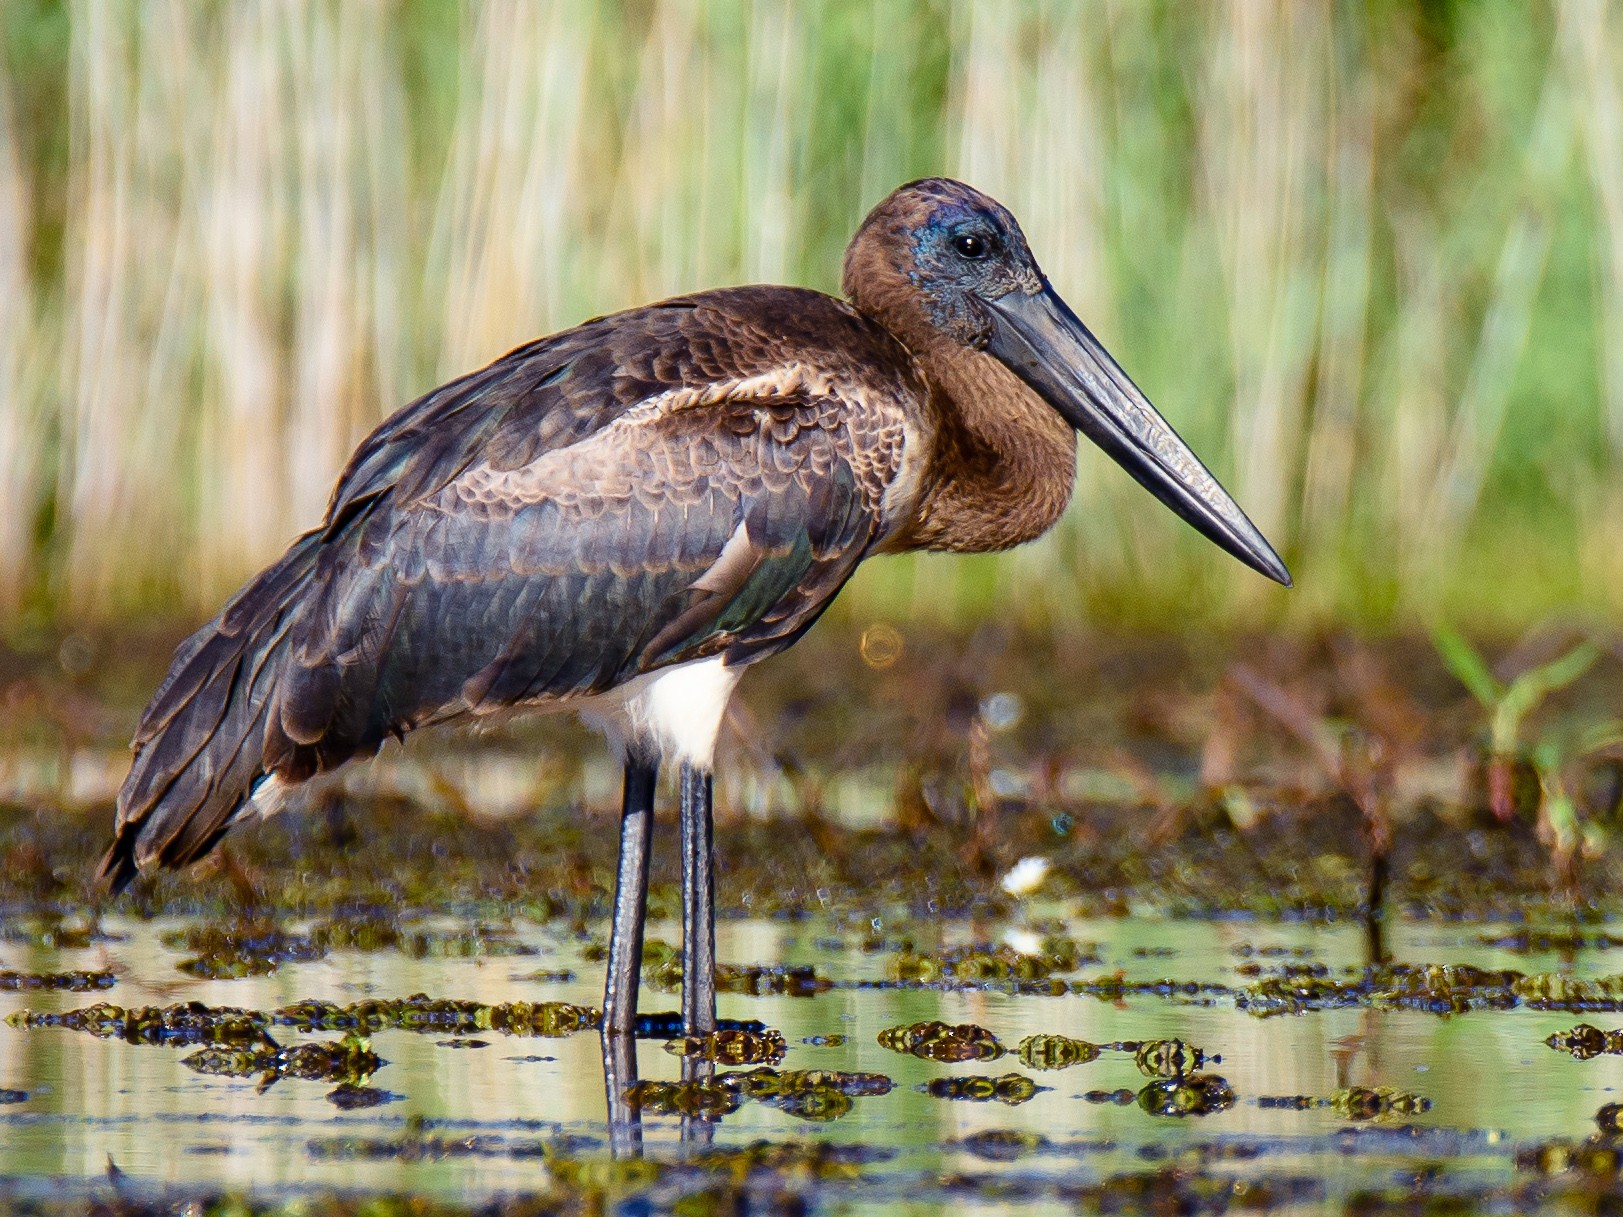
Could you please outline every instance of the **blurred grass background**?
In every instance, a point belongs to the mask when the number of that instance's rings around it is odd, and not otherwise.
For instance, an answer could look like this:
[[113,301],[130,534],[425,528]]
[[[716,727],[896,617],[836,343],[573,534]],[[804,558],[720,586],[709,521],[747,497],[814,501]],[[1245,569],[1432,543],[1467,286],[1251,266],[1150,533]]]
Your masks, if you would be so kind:
[[4,0],[0,15],[0,632],[69,623],[196,620],[319,516],[335,472],[364,433],[407,399],[540,333],[675,292],[755,280],[837,289],[841,248],[867,209],[899,182],[932,172],[962,176],[1012,206],[1054,283],[1232,489],[1293,565],[1300,589],[1279,594],[1204,544],[1092,451],[1066,524],[1035,547],[989,560],[893,559],[869,565],[840,611],[967,622],[998,609],[1035,622],[1406,625],[1441,618],[1507,632],[1552,615],[1623,616],[1623,8],[1597,0],[1524,5],[1435,2],[1163,4],[969,0],[536,2]]

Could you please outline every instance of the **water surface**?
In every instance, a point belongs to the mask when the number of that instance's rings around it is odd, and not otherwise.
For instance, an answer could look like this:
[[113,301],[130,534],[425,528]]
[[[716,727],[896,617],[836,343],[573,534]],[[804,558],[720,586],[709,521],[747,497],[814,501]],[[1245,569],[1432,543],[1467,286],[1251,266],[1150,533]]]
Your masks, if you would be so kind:
[[[752,1100],[712,1122],[643,1112],[640,1151],[608,1128],[602,1044],[594,1030],[557,1038],[381,1030],[370,1041],[385,1064],[363,1081],[376,1105],[345,1111],[332,1100],[333,1080],[203,1076],[182,1063],[198,1047],[137,1044],[64,1029],[0,1027],[0,1169],[14,1190],[64,1181],[94,1191],[115,1163],[123,1188],[407,1191],[470,1199],[587,1181],[615,1203],[662,1203],[708,1185],[706,1169],[682,1169],[764,1141],[801,1164],[768,1176],[826,1212],[895,1211],[902,1206],[1069,1211],[1105,1181],[1194,1177],[1207,1203],[1310,1212],[1338,1208],[1355,1193],[1396,1188],[1497,1196],[1540,1176],[1529,1165],[1543,1142],[1589,1138],[1597,1110],[1616,1100],[1623,1056],[1577,1059],[1542,1042],[1586,1020],[1609,1027],[1608,1015],[1514,1007],[1440,1016],[1420,1009],[1340,1008],[1264,1017],[1242,1010],[1232,992],[1285,968],[1356,976],[1365,937],[1357,926],[1131,918],[1044,920],[1032,915],[1018,925],[732,920],[719,925],[718,957],[734,963],[808,964],[833,986],[809,997],[722,994],[720,1014],[781,1030],[789,1050],[779,1068],[859,1071],[889,1076],[889,1093],[856,1097],[839,1118],[819,1122]],[[177,968],[187,955],[161,938],[180,923],[110,920],[91,944],[65,948],[17,942],[0,949],[0,967],[23,973],[110,969],[116,983],[99,992],[0,992],[0,1012],[74,1010],[105,1000],[126,1007],[188,1002],[268,1011],[305,998],[343,1003],[418,994],[491,1003],[546,1000],[596,1005],[601,981],[600,941],[557,924],[513,924],[495,952],[455,958],[341,950],[246,979],[200,980]],[[1163,993],[1038,995],[1001,981],[972,986],[896,984],[901,940],[925,957],[970,941],[1033,950],[1040,936],[1057,932],[1079,944],[1083,960],[1060,980],[1172,980]],[[1200,1068],[1233,1090],[1227,1109],[1178,1117],[1153,1114],[1134,1098],[1150,1081],[1122,1048],[1061,1071],[1032,1070],[1013,1051],[1025,1036],[1057,1033],[1101,1044],[1176,1038],[1214,1058]],[[1601,978],[1623,971],[1623,958],[1594,926],[1561,951],[1516,950],[1515,927],[1430,923],[1393,926],[1394,958]],[[946,1064],[894,1052],[878,1043],[883,1029],[928,1020],[981,1025],[1011,1051],[996,1060]],[[941,1097],[926,1088],[938,1079],[1014,1073],[1043,1088],[1020,1104]],[[642,1040],[635,1055],[641,1079],[675,1081],[683,1065],[659,1040]],[[1366,1116],[1331,1103],[1350,1087],[1389,1088],[1399,1108]],[[271,1028],[280,1046],[341,1037]],[[673,1009],[676,994],[644,988],[642,1010]],[[642,1174],[625,1164],[637,1153],[667,1169]],[[654,924],[650,934],[675,941],[675,925]]]

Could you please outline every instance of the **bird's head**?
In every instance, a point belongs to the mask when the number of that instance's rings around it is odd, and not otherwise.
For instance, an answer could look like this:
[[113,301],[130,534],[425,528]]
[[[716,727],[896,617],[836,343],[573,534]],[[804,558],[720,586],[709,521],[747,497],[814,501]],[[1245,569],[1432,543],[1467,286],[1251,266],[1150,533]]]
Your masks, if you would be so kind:
[[1281,559],[1244,513],[1045,279],[1013,214],[987,195],[952,179],[930,178],[900,186],[870,213],[847,248],[842,286],[852,302],[922,356],[947,343],[1000,361],[1074,428],[1100,447],[1164,504],[1244,564],[1289,587],[1291,579]]

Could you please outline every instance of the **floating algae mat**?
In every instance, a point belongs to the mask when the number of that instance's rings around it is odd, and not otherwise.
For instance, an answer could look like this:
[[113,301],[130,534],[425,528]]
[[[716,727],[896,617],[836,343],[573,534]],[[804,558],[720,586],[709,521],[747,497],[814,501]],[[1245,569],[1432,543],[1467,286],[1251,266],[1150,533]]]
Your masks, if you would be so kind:
[[[428,1198],[442,1212],[683,1211],[896,1212],[936,1210],[1374,1212],[1421,1195],[1436,1204],[1520,1211],[1619,1191],[1623,949],[1603,925],[1531,940],[1523,927],[1400,921],[1391,928],[1392,964],[1366,968],[1355,925],[1143,917],[1069,918],[1054,907],[1043,920],[870,922],[839,916],[721,922],[719,952],[739,978],[720,998],[725,1028],[705,1042],[680,1040],[670,1019],[644,1018],[633,1061],[606,1062],[596,1026],[601,940],[565,921],[459,925],[447,918],[369,939],[314,920],[266,926],[106,919],[47,947],[37,936],[4,948],[0,1013],[0,1167],[6,1206],[36,1213],[231,1201],[234,1211],[360,1211],[383,1195]],[[655,923],[646,955],[650,983],[667,970],[675,926]],[[197,967],[210,944],[232,958],[275,957],[274,969]],[[421,949],[428,942],[487,942],[488,952]],[[642,1008],[659,1011],[669,995],[647,983]]]

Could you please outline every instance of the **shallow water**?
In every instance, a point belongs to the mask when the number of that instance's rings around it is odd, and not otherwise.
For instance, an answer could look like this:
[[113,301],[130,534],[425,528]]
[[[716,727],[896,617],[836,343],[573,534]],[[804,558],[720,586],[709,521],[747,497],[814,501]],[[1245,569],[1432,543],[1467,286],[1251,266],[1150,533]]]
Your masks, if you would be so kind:
[[[1320,1211],[1364,1189],[1422,1186],[1441,1192],[1509,1187],[1517,1181],[1516,1151],[1555,1137],[1582,1140],[1623,1079],[1623,1056],[1578,1060],[1542,1042],[1584,1020],[1610,1026],[1607,1016],[1513,1008],[1444,1016],[1413,1010],[1342,1009],[1257,1018],[1226,993],[1037,996],[999,988],[890,987],[898,934],[923,953],[969,941],[1030,943],[1030,932],[959,923],[889,927],[815,920],[722,922],[718,956],[726,962],[810,964],[835,987],[810,997],[721,995],[722,1017],[758,1020],[782,1032],[790,1050],[779,1068],[878,1072],[894,1080],[890,1093],[855,1098],[844,1117],[820,1123],[750,1100],[713,1123],[643,1113],[641,1154],[657,1163],[682,1163],[765,1140],[802,1149],[810,1139],[850,1148],[851,1160],[785,1175],[814,1207],[833,1212],[894,1211],[900,1205],[1069,1211],[1090,1185],[1179,1165],[1234,1202],[1284,1211]],[[640,1175],[610,1162],[629,1155],[626,1132],[609,1137],[600,1036],[589,1030],[561,1038],[379,1031],[370,1043],[386,1063],[364,1083],[389,1096],[381,1105],[346,1112],[327,1099],[333,1083],[286,1076],[260,1093],[257,1079],[199,1075],[181,1062],[198,1047],[151,1046],[64,1029],[0,1026],[0,1086],[13,1093],[0,1109],[0,1171],[14,1191],[63,1181],[104,1188],[110,1159],[127,1189],[216,1185],[234,1189],[334,1188],[435,1193],[464,1198],[547,1187],[565,1159],[613,1198],[642,1196],[657,1205],[704,1184],[705,1172]],[[493,1002],[549,1000],[596,1004],[603,965],[588,958],[592,941],[550,926],[517,924],[507,945],[535,953],[414,959],[397,952],[341,951],[248,979],[197,980],[176,969],[186,954],[159,941],[168,924],[107,921],[104,939],[74,950],[12,944],[0,950],[0,966],[21,972],[112,969],[117,983],[102,992],[0,992],[0,1012],[76,1010],[104,1000],[128,1007],[192,1002],[267,1010],[310,997],[342,1003],[415,994]],[[1212,982],[1235,989],[1285,964],[1357,968],[1365,939],[1358,927],[1145,918],[1066,921],[1062,929],[1093,956],[1067,977]],[[1048,1073],[1027,1068],[1012,1051],[1025,1035],[1056,1032],[1100,1044],[1176,1037],[1218,1059],[1205,1065],[1234,1091],[1233,1106],[1206,1116],[1167,1117],[1101,1098],[1100,1092],[1138,1092],[1147,1084],[1130,1051],[1107,1050],[1091,1062]],[[1485,945],[1495,926],[1395,925],[1390,948],[1397,959],[1594,977],[1623,972],[1623,955],[1601,946],[1538,954]],[[876,1038],[886,1027],[932,1019],[985,1026],[1011,1051],[1000,1059],[949,1065],[888,1051]],[[1025,1074],[1044,1089],[1020,1105],[939,1098],[921,1088],[937,1078]],[[1355,1120],[1327,1102],[1347,1086],[1384,1087],[1428,1101],[1403,1113]],[[677,1080],[683,1062],[648,1039],[636,1049],[642,1079]],[[677,996],[644,986],[642,1010],[673,1009]],[[339,1039],[272,1027],[278,1044]],[[674,941],[676,926],[654,924],[650,934]]]

